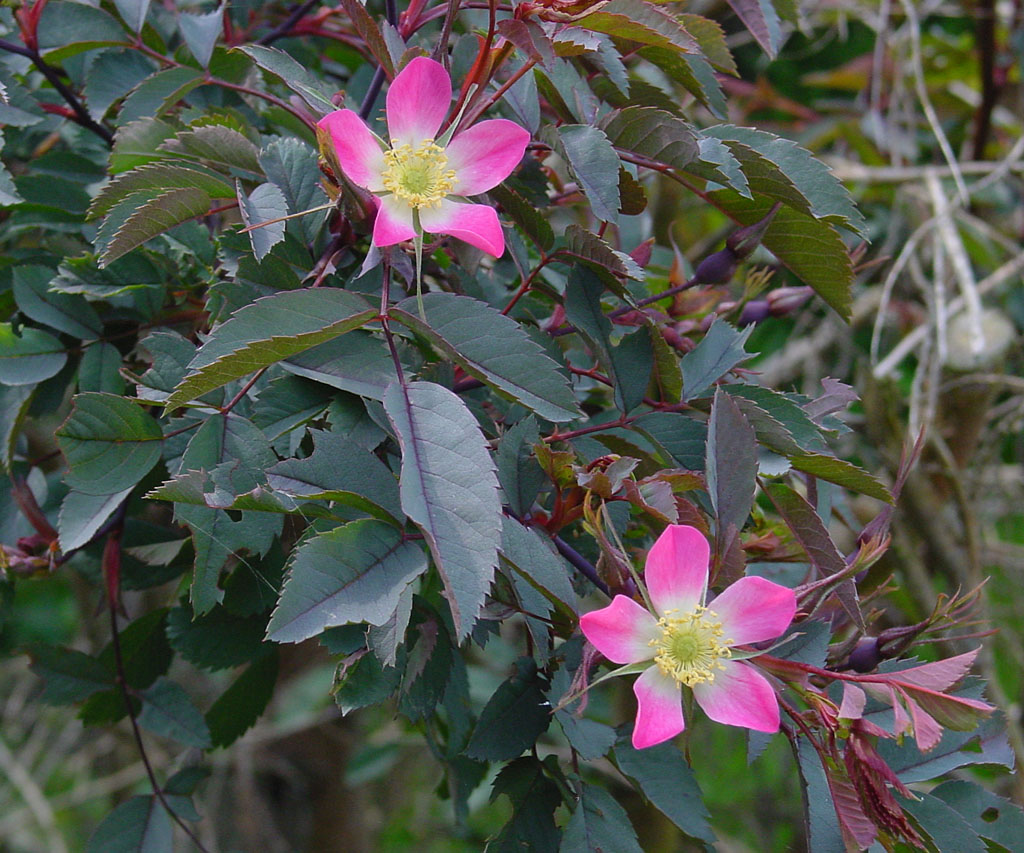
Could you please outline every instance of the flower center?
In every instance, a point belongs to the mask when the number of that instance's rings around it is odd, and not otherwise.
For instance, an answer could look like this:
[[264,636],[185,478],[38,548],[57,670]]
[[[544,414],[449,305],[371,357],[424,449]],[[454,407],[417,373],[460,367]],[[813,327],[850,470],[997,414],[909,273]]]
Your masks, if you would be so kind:
[[699,605],[689,614],[678,616],[676,610],[668,611],[657,623],[663,634],[649,643],[658,650],[654,659],[661,672],[690,687],[700,683],[714,681],[715,669],[723,669],[720,658],[731,658],[730,640],[722,640],[723,629],[715,613]]
[[393,148],[385,152],[385,165],[382,176],[384,188],[404,200],[413,207],[439,207],[441,202],[454,186],[456,176],[454,170],[447,169],[448,159],[444,149],[435,144],[433,140],[424,140],[416,149],[408,144],[396,145],[393,140]]

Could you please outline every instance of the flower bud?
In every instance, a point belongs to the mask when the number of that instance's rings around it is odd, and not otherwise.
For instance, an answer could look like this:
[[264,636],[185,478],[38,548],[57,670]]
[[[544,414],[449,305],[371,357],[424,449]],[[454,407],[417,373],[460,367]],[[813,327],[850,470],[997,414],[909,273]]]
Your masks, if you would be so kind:
[[737,266],[737,256],[732,249],[727,247],[706,257],[697,265],[694,277],[697,282],[703,284],[724,284],[731,280]]
[[782,203],[776,203],[766,215],[761,220],[736,230],[726,239],[726,245],[735,255],[739,259],[743,259],[749,256],[758,246],[780,207]]
[[879,645],[878,638],[866,636],[860,639],[849,656],[848,661],[850,668],[857,672],[863,673],[872,671],[876,668],[883,658]]

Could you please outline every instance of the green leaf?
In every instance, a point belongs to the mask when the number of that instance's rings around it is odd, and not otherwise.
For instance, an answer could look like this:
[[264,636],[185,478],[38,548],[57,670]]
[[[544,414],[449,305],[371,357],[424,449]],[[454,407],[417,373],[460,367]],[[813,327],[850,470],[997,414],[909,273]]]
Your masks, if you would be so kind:
[[223,30],[224,5],[204,14],[180,13],[178,23],[183,38],[191,53],[203,68],[208,67],[216,44]]
[[331,432],[310,430],[314,443],[314,453],[303,459],[287,459],[266,470],[268,483],[274,490],[296,498],[333,500],[400,523],[404,519],[397,481],[389,469],[377,457],[346,436]]
[[169,814],[156,796],[133,796],[116,807],[96,828],[88,842],[85,853],[173,853],[173,828]]
[[730,370],[752,355],[743,349],[753,327],[738,331],[724,320],[716,319],[698,345],[681,359],[680,366],[683,376],[685,400],[691,400],[701,395]]
[[579,786],[579,800],[564,831],[559,853],[643,853],[625,810],[609,793],[602,788],[580,781]]
[[394,363],[384,341],[374,334],[356,330],[292,356],[280,364],[284,369],[299,376],[354,394],[382,401],[386,388],[397,378]]
[[174,127],[158,119],[144,118],[134,122],[122,124],[116,132],[114,144],[110,157],[110,174],[115,175],[164,158],[166,155],[158,151],[160,145],[174,136]]
[[132,491],[133,485],[122,491],[107,495],[98,495],[88,494],[74,490],[69,491],[62,503],[58,521],[59,543],[62,551],[66,554],[88,544],[104,524]]
[[915,792],[916,799],[901,801],[900,806],[909,813],[935,844],[935,849],[942,851],[947,850],[959,853],[986,853],[988,848],[965,819],[944,801],[927,793]]
[[84,340],[94,339],[101,336],[103,325],[95,310],[83,298],[51,292],[48,285],[56,274],[52,268],[36,265],[19,265],[13,271],[13,293],[19,310],[28,317],[52,328]]
[[12,385],[0,384],[0,471],[9,471],[16,444],[21,432],[21,426],[32,402],[37,385]]
[[4,164],[0,163],[0,207],[7,207],[23,203],[25,200],[19,193],[12,176]]
[[550,707],[544,694],[545,683],[539,674],[533,658],[517,659],[515,672],[501,684],[485,705],[466,750],[466,756],[483,761],[500,761],[512,759],[531,747],[550,724]]
[[259,719],[273,695],[278,672],[278,654],[276,648],[266,645],[263,652],[254,658],[247,668],[212,705],[205,717],[210,733],[213,747],[227,747],[248,730]]
[[[761,241],[782,263],[807,284],[845,320],[851,317],[853,269],[847,248],[834,227],[798,210],[783,206],[777,212]],[[708,194],[708,199],[742,225],[754,224],[764,218],[772,206],[771,200],[762,198],[748,200],[729,190],[718,190]],[[758,194],[765,193],[758,181],[751,180],[751,186]]]
[[[667,48],[650,46],[643,48],[638,52],[640,56],[662,70],[672,80],[688,91],[716,117],[723,120],[727,118],[728,109],[724,93],[711,64],[702,56],[682,54]],[[687,16],[679,16],[682,21]]]
[[108,393],[120,396],[124,394],[125,382],[120,373],[122,358],[120,351],[112,344],[103,341],[93,343],[84,350],[79,367],[78,387],[81,392],[94,391]]
[[394,79],[397,70],[396,66],[397,58],[393,58],[378,23],[359,0],[342,0],[341,4],[359,36],[362,38],[373,57],[381,67],[389,80]]
[[186,660],[202,669],[217,670],[238,666],[256,657],[261,651],[265,625],[264,620],[233,615],[222,607],[218,607],[203,615],[195,615],[190,607],[185,606],[171,609],[168,614],[166,632],[170,646]]
[[486,597],[497,562],[497,552],[501,542],[501,509],[497,478],[487,444],[473,415],[456,394],[429,381],[390,385],[385,395],[384,406],[402,448],[401,499],[404,512],[422,530],[443,580],[459,641],[469,633]]
[[997,717],[991,717],[971,732],[944,731],[940,743],[927,752],[922,752],[913,741],[907,740],[899,746],[892,740],[880,740],[877,747],[879,755],[897,773],[901,780],[907,783],[932,780],[962,766],[981,764],[999,765],[1011,768],[1014,763],[1014,756],[1007,739],[1005,721]]
[[540,440],[536,419],[529,416],[507,430],[499,440],[495,456],[499,481],[506,500],[515,515],[522,516],[529,512],[540,490],[548,480],[533,455],[532,447]]
[[100,8],[77,2],[50,2],[44,7],[40,16],[37,31],[40,52],[45,55],[49,63],[58,63],[79,53],[99,47],[117,44],[125,45],[129,40],[129,36],[115,18]]
[[128,26],[131,30],[137,34],[141,32],[143,26],[150,6],[150,0],[114,0],[114,3],[122,19]]
[[197,159],[235,174],[241,170],[246,178],[256,178],[260,175],[259,150],[249,138],[235,128],[218,124],[196,126],[179,132],[172,138],[164,141],[160,146],[163,151],[186,159]]
[[492,803],[501,795],[507,796],[513,807],[513,815],[497,835],[487,843],[486,853],[522,853],[529,850],[544,851],[557,849],[560,833],[554,822],[554,811],[563,802],[558,787],[546,776],[544,765],[534,756],[525,756],[517,759],[504,766],[494,779],[490,799]]
[[[288,137],[276,140],[263,148],[259,155],[259,162],[267,178],[283,192],[287,203],[287,212],[292,215],[322,205],[328,201],[321,183],[321,174],[317,164],[317,151],[295,138]],[[313,240],[323,224],[327,212],[312,213],[301,218],[301,232],[307,241]]]
[[633,422],[632,427],[652,440],[658,447],[662,448],[683,468],[693,471],[704,471],[705,449],[708,432],[706,424],[682,414],[667,412],[655,412],[644,415]]
[[188,746],[207,748],[211,746],[210,734],[204,718],[181,686],[162,676],[148,689],[138,694],[142,701],[142,709],[137,719],[140,726],[154,733],[171,739]]
[[[792,183],[804,201],[802,205],[793,203],[788,196],[778,198],[819,220],[844,227],[859,235],[864,235],[865,222],[847,190],[826,165],[793,141],[762,131],[728,125],[720,125],[704,129],[704,136],[721,140],[731,147],[734,153],[747,168],[749,161],[745,159],[751,150],[767,160]],[[759,188],[752,175],[748,174],[756,192]]]
[[726,0],[747,29],[770,58],[775,58],[783,42],[779,16],[770,0]]
[[684,26],[688,33],[696,39],[705,58],[721,72],[735,76],[739,75],[735,62],[729,49],[723,29],[718,22],[695,14],[682,13],[678,15],[679,22]]
[[931,795],[944,802],[962,816],[978,835],[996,843],[1011,851],[1018,849],[1020,840],[1024,835],[1024,810],[1019,806],[971,782],[958,780],[943,783],[931,791]]
[[638,0],[611,0],[596,11],[576,21],[576,25],[596,32],[604,33],[618,39],[624,39],[642,44],[660,46],[684,53],[700,54],[700,49],[698,44],[673,15],[652,4]]
[[801,779],[808,838],[808,849],[820,853],[848,853],[850,848],[844,843],[831,790],[818,753],[806,739],[798,738],[794,750],[796,754]]
[[528,529],[518,522],[506,516],[503,520],[501,555],[516,573],[553,603],[563,605],[574,611],[577,609],[577,597],[570,581],[570,570],[568,564],[543,540],[547,538],[537,531]]
[[74,649],[39,644],[31,646],[27,650],[31,661],[30,668],[34,674],[44,680],[45,685],[40,698],[46,703],[56,705],[72,704],[83,700],[97,692],[114,686],[114,676],[111,670],[98,659]]
[[893,497],[886,487],[866,471],[844,460],[820,454],[808,454],[789,457],[793,467],[803,472],[888,503],[893,503]]
[[628,255],[613,249],[605,240],[574,223],[565,228],[565,247],[559,254],[569,254],[582,261],[598,274],[604,273],[603,279],[608,283],[614,283],[614,277],[608,277],[607,273],[643,281],[645,276],[642,268]]
[[67,353],[58,339],[46,332],[32,328],[22,328],[20,336],[15,333],[11,323],[0,323],[0,383],[8,385],[33,385],[56,375],[63,367],[67,359]]
[[185,66],[178,66],[156,72],[137,85],[126,98],[118,115],[118,123],[124,124],[145,118],[156,118],[184,97],[203,82],[203,74],[198,70]]
[[600,126],[613,146],[675,168],[682,168],[698,157],[699,152],[696,133],[688,123],[670,113],[653,107],[639,106],[628,106],[623,109],[612,112],[601,120]]
[[89,392],[74,396],[72,412],[56,432],[57,441],[71,469],[65,480],[71,488],[88,494],[105,495],[131,488],[143,478],[160,458],[163,436],[159,424],[131,400],[112,394]]
[[554,234],[550,224],[537,208],[519,193],[504,184],[500,184],[488,191],[489,196],[500,205],[503,210],[541,250],[548,252],[554,243]]
[[708,491],[715,513],[719,542],[723,542],[732,527],[737,532],[742,529],[752,508],[757,467],[757,452],[754,432],[734,401],[719,390],[714,397],[708,429],[706,468]]
[[424,336],[471,375],[492,386],[505,396],[520,403],[551,422],[571,421],[580,415],[568,381],[556,365],[516,322],[479,300],[453,294],[429,293],[421,297],[426,323],[419,316],[416,298],[410,297],[388,311],[395,319]]
[[377,314],[360,295],[333,288],[309,289],[280,292],[257,300],[241,309],[224,323],[216,327],[189,364],[189,373],[165,403],[168,408],[179,406],[229,382],[327,341],[364,324]]
[[590,202],[594,217],[617,225],[620,202],[617,178],[620,166],[619,158],[607,136],[598,128],[585,125],[562,125],[557,130],[558,139],[571,173]]
[[246,197],[240,181],[236,181],[237,198],[242,219],[245,226],[260,225],[247,232],[256,258],[260,262],[274,246],[284,239],[286,225],[285,221],[271,222],[271,220],[280,219],[288,214],[288,205],[284,194],[275,184],[267,182],[259,185]]
[[350,656],[340,664],[335,675],[335,681],[332,692],[343,715],[357,709],[380,703],[393,695],[398,689],[402,679],[402,672],[398,667],[383,667],[373,653],[366,651],[359,651]]
[[666,815],[677,827],[690,836],[713,844],[717,839],[709,824],[709,815],[703,801],[702,794],[692,770],[676,746],[667,743],[641,750],[634,749],[629,743],[621,742],[614,748],[614,760],[621,771],[632,779],[646,799]]
[[235,188],[221,176],[202,169],[166,162],[146,164],[118,175],[102,188],[90,205],[88,217],[93,218],[106,214],[118,203],[134,193],[145,191],[162,191],[168,189],[201,189],[207,196],[207,205],[212,198],[234,198]]
[[361,519],[333,529],[305,541],[293,555],[288,578],[267,630],[269,639],[278,642],[298,642],[318,634],[327,628],[350,623],[366,622],[373,625],[384,625],[391,616],[405,587],[428,568],[426,556],[421,546],[404,540],[402,533],[391,525],[372,519]]
[[337,109],[330,98],[330,93],[326,91],[318,78],[311,73],[301,64],[288,54],[275,48],[249,44],[233,48],[246,54],[260,67],[281,79],[290,89],[300,96],[317,115],[324,115]]
[[156,236],[192,218],[206,214],[210,205],[210,197],[204,190],[197,188],[172,188],[167,190],[144,190],[130,194],[112,208],[98,230],[96,237],[96,247],[100,252],[100,265],[104,267]]

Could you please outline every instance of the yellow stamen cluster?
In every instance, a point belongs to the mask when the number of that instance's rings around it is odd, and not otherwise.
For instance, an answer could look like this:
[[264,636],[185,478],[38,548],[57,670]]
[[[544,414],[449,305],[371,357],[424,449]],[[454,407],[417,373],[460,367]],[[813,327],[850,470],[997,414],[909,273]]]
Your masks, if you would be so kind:
[[714,681],[715,669],[724,669],[719,659],[731,657],[730,645],[732,640],[722,640],[723,629],[715,613],[702,606],[698,606],[689,614],[677,616],[677,610],[668,611],[657,623],[662,632],[660,637],[650,641],[650,645],[658,650],[653,660],[662,673],[692,688],[696,684]]
[[408,144],[399,145],[393,140],[391,149],[385,152],[385,165],[382,176],[385,189],[405,201],[414,208],[427,207],[439,207],[442,201],[454,187],[456,176],[454,170],[447,169],[448,161],[445,150],[428,139],[415,148]]

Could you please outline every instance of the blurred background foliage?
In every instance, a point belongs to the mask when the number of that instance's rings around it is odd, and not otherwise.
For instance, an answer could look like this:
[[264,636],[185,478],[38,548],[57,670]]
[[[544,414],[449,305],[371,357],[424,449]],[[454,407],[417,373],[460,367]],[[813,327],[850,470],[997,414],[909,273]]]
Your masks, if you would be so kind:
[[[930,612],[936,597],[973,587],[987,577],[978,629],[996,628],[980,659],[994,700],[1003,710],[1018,763],[1024,755],[1019,709],[1024,691],[1024,381],[1020,335],[1024,325],[1024,95],[1020,74],[1024,32],[1021,3],[876,0],[803,3],[799,23],[776,58],[768,59],[724,3],[696,1],[686,7],[723,23],[740,70],[737,79],[723,77],[732,124],[757,126],[798,141],[826,161],[848,185],[866,218],[870,243],[859,250],[852,323],[846,325],[817,299],[759,322],[746,348],[760,355],[747,365],[770,387],[816,393],[823,377],[841,378],[861,394],[838,454],[875,471],[895,471],[907,440],[926,427],[929,441],[898,505],[892,549],[871,572],[875,584],[893,578],[881,625],[914,623]],[[201,832],[217,831],[218,850],[476,851],[511,813],[504,798],[489,802],[490,785],[478,786],[465,815],[454,815],[437,765],[417,729],[383,707],[341,717],[329,693],[335,668],[326,653],[282,648],[278,689],[267,713],[233,749],[212,754]],[[0,662],[0,850],[78,852],[116,797],[146,790],[146,777],[127,726],[85,729],[73,709],[43,707],[31,700],[40,687],[21,656]],[[699,719],[689,737],[704,759],[693,764],[725,851],[799,851],[806,846],[792,754],[778,737],[749,769],[744,733]],[[0,587],[0,655],[34,642],[98,648],[89,616],[95,600],[73,571],[64,571],[31,584]],[[647,214],[666,226],[684,267],[718,245],[731,226],[712,207],[667,182],[660,185]],[[98,141],[82,133],[78,151],[60,147],[56,117],[48,134],[27,135],[10,162],[48,161],[62,188],[97,179],[92,165],[106,156]],[[348,76],[361,60],[342,43],[328,44],[299,35],[280,44],[328,79]],[[512,649],[494,641],[470,662],[471,694],[483,702],[503,677],[514,656]],[[683,850],[674,829],[647,811],[637,824],[645,851]],[[219,695],[224,675],[183,668],[179,674],[195,697]],[[972,352],[955,330],[978,321],[994,323],[992,352]],[[1019,776],[989,771],[983,778],[992,790],[1024,804]],[[32,532],[8,499],[0,527],[5,543]],[[591,697],[590,713],[615,721],[611,690]],[[857,530],[871,515],[855,500],[843,507]],[[154,737],[150,756],[157,765],[169,761]],[[742,297],[742,283],[720,294],[722,300]],[[349,86],[369,84],[357,74]]]

